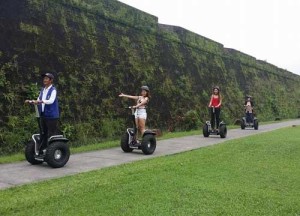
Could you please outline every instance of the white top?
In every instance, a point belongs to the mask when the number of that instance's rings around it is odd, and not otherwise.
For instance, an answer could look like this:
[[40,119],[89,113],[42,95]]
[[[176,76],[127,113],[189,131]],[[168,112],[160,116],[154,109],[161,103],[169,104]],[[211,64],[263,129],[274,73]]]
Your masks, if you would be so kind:
[[[53,104],[56,98],[57,92],[55,89],[53,90],[49,99],[47,100],[46,98],[49,90],[50,90],[52,86],[51,84],[48,88],[44,88],[43,90],[42,103],[42,112],[44,112],[45,103],[46,104]],[[39,98],[38,99],[39,101]]]
[[[137,105],[145,101],[147,101],[146,97],[140,96],[139,96],[137,101]],[[146,105],[142,105],[144,106],[139,106],[138,109],[145,109],[146,107]]]

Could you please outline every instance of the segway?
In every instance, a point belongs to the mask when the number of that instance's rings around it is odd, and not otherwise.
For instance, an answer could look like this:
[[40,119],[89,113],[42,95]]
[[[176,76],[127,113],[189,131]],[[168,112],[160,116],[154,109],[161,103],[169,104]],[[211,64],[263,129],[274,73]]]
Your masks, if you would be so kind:
[[[258,120],[256,117],[252,116],[252,118],[250,117],[251,118],[247,118],[247,116],[244,116],[243,118],[242,116],[241,123],[241,129],[244,130],[246,128],[255,128],[253,129],[258,130],[259,125]],[[245,114],[247,115],[247,113]]]
[[[41,118],[36,104],[34,104],[35,110],[37,120],[39,129],[39,134],[32,134],[32,140],[27,143],[25,149],[25,157],[28,162],[33,165],[41,164],[45,161],[51,168],[60,168],[64,166],[68,162],[70,155],[70,150],[68,144],[67,144],[69,140],[62,135],[55,135],[45,139],[46,144],[42,145],[44,134],[41,125]],[[33,104],[31,101],[30,104]]]
[[[203,127],[203,136],[205,137],[209,137],[211,135],[220,135],[221,138],[226,138],[227,134],[227,130],[226,123],[222,121],[220,122],[219,126],[219,130],[213,130],[211,126],[211,122],[207,120]],[[211,107],[212,111],[214,115],[214,116],[215,126],[216,124],[215,107]]]
[[127,108],[131,110],[131,117],[133,124],[133,128],[127,128],[127,129],[123,136],[122,136],[120,145],[123,151],[126,152],[131,152],[135,149],[140,150],[146,155],[148,155],[153,154],[156,148],[156,134],[154,131],[147,129],[144,133],[142,139],[142,141],[138,141],[136,138],[137,132],[138,131],[135,120],[135,109],[131,107]]

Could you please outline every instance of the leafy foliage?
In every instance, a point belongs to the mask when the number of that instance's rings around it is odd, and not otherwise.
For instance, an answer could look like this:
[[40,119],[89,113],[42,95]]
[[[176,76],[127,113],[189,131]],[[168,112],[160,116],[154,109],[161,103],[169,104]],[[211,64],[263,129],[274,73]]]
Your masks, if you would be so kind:
[[133,103],[128,100],[120,100],[117,96],[121,91],[130,94],[138,94],[138,86],[149,85],[153,95],[148,108],[149,117],[147,123],[149,127],[172,130],[189,130],[197,127],[208,118],[207,106],[212,86],[217,85],[221,86],[224,102],[222,116],[229,124],[244,114],[242,106],[245,94],[251,94],[257,103],[256,112],[261,120],[270,120],[276,117],[290,118],[299,116],[300,92],[299,88],[300,78],[296,75],[232,49],[225,49],[223,45],[179,27],[157,24],[157,18],[113,0],[11,0],[0,2],[0,132],[0,154],[6,154],[21,149],[23,144],[37,130],[31,108],[23,105],[24,99],[35,98],[40,86],[40,73],[50,70],[56,76],[55,83],[58,90],[61,112],[61,131],[72,140],[72,145],[81,145],[99,140],[118,137],[130,123],[127,111],[122,108]]

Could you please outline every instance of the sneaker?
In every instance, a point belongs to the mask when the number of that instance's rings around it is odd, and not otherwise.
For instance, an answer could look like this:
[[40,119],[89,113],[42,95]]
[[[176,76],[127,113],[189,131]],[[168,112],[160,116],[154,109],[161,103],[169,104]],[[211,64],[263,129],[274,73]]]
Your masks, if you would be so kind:
[[43,155],[40,155],[33,157],[37,160],[43,160],[45,156]]
[[132,141],[131,144],[132,146],[136,146],[140,144],[140,141],[138,140],[134,140],[136,141]]

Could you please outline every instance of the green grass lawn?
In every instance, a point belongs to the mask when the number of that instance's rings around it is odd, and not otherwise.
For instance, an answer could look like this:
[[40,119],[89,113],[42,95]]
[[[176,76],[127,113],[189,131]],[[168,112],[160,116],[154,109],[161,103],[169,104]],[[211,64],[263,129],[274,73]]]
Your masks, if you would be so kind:
[[292,127],[226,142],[221,144],[179,154],[151,159],[86,173],[0,191],[0,215],[131,215],[236,215],[289,215],[293,216],[300,215],[300,127]]

